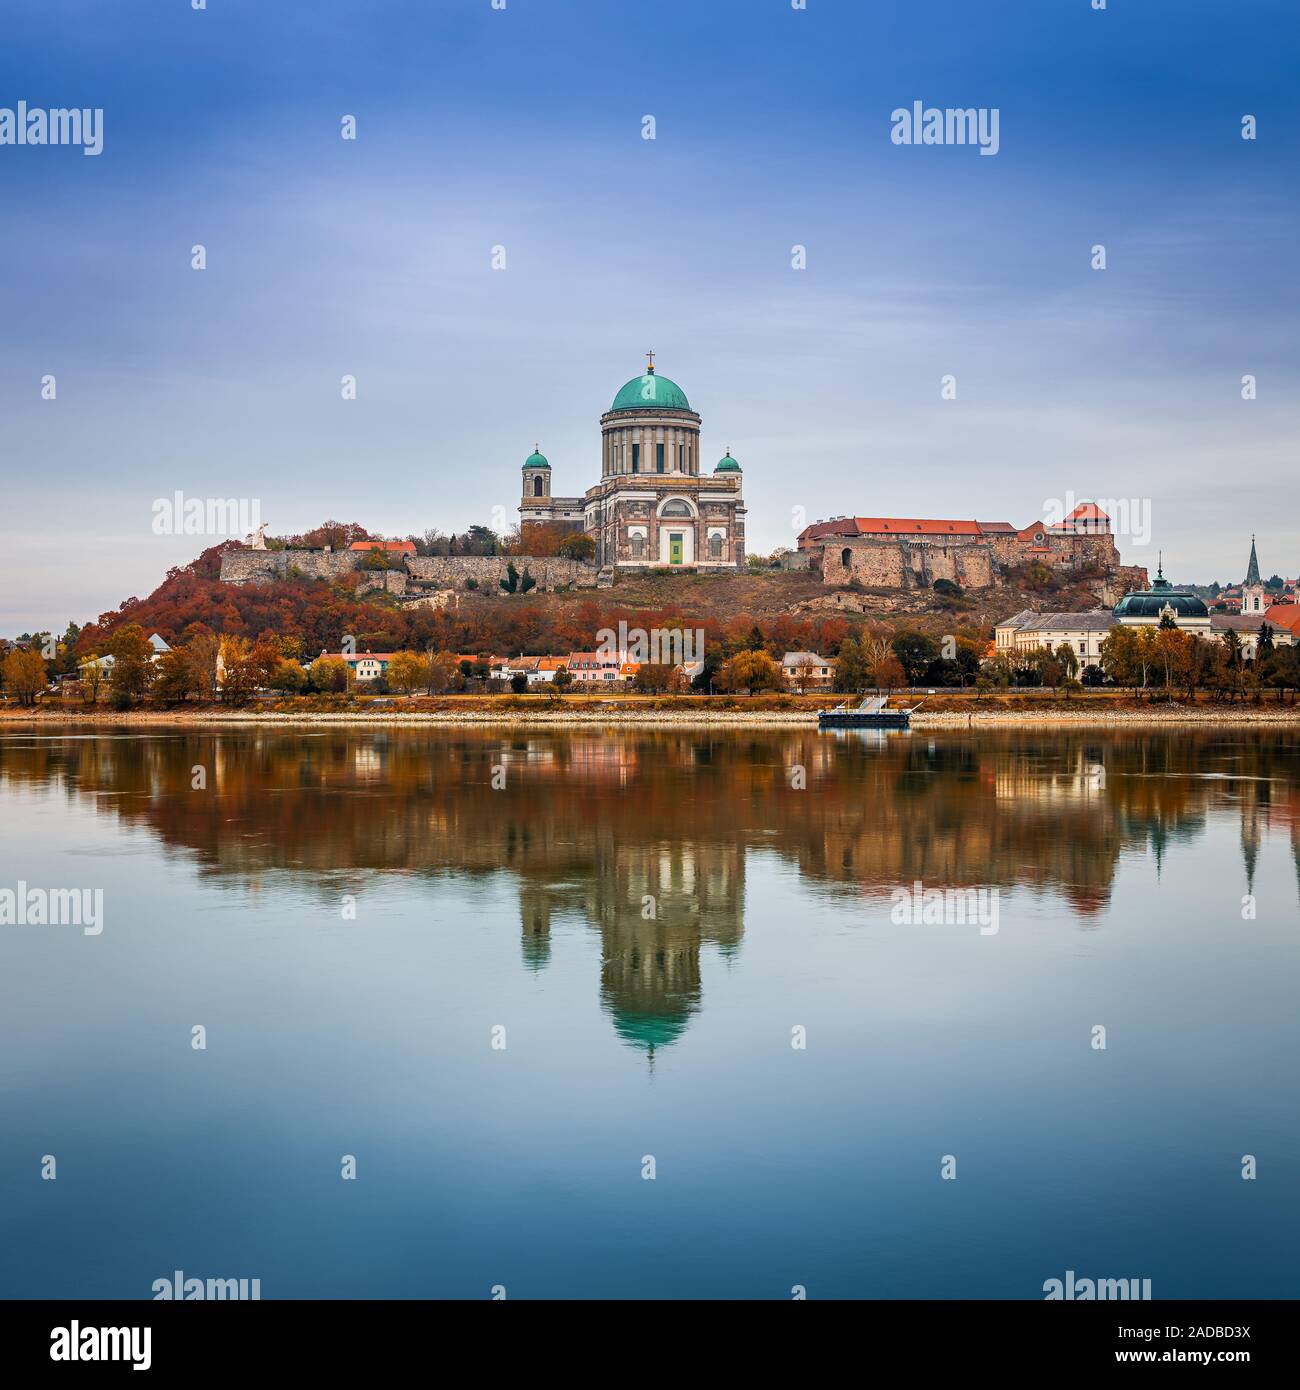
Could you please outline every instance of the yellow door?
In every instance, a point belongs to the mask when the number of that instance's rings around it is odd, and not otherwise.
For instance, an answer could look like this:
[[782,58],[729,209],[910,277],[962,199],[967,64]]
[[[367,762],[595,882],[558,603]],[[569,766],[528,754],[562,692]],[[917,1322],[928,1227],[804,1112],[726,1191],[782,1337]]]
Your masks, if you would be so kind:
[[681,564],[683,560],[683,535],[670,532],[670,564]]

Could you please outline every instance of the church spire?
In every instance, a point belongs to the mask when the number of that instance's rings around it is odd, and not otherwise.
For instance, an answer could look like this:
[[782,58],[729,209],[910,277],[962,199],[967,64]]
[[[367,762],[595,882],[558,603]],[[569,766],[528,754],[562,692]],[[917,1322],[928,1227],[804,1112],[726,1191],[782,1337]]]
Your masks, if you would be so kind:
[[1252,539],[1247,574],[1244,582],[1248,585],[1261,583],[1260,573],[1257,558],[1255,542],[1255,537],[1252,533]]

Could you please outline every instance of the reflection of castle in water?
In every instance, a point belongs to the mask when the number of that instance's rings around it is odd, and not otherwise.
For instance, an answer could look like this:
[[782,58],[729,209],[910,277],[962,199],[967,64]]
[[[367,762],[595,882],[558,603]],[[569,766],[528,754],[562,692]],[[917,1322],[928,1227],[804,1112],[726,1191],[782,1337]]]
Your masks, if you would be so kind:
[[[470,880],[507,874],[517,886],[524,962],[540,971],[551,958],[551,921],[564,915],[601,934],[600,999],[620,1036],[648,1051],[680,1037],[702,1001],[701,953],[734,953],[744,933],[746,855],[758,847],[797,869],[801,878],[848,900],[886,899],[895,886],[1024,888],[1054,898],[1077,924],[1103,920],[1121,858],[1148,858],[1158,873],[1170,848],[1200,839],[1212,818],[1240,824],[1241,893],[1253,892],[1260,855],[1270,836],[1285,835],[1300,878],[1300,738],[1293,732],[1235,729],[1218,731],[945,735],[864,741],[821,737],[814,731],[505,731],[327,730],[310,734],[188,730],[120,739],[0,738],[0,786],[53,788],[154,833],[168,849],[185,853],[198,874],[255,887],[280,875],[328,900],[386,872]],[[209,770],[206,793],[190,786],[196,764]],[[805,768],[807,790],[793,790],[789,769]]]
[[523,958],[533,969],[541,969],[550,959],[552,914],[577,911],[601,932],[601,1000],[621,1038],[650,1052],[678,1038],[701,1003],[701,946],[711,944],[727,955],[737,950],[744,930],[743,855],[736,844],[624,843],[601,846],[606,851],[583,884],[548,886],[525,878],[520,890]]

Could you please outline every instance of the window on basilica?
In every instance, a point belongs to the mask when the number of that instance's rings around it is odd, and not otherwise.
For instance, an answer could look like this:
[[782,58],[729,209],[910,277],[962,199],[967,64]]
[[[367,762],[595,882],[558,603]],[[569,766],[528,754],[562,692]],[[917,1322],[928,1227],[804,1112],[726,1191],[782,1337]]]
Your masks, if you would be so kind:
[[684,501],[674,500],[667,503],[659,514],[664,517],[690,517],[692,514],[688,505]]
[[720,559],[722,555],[722,539],[721,534],[715,533],[709,537],[709,554],[711,558]]

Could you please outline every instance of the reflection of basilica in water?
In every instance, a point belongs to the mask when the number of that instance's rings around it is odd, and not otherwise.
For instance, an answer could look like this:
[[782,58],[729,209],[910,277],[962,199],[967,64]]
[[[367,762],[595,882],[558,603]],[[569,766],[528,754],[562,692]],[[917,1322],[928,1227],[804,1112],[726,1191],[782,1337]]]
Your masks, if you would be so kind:
[[581,882],[552,885],[525,878],[519,890],[523,957],[534,970],[549,962],[552,914],[579,914],[602,934],[601,1001],[622,1038],[651,1052],[679,1036],[701,999],[701,948],[707,943],[725,955],[736,952],[744,931],[743,854],[735,843],[694,845],[679,842],[658,844],[612,843],[601,846],[589,876]]
[[[1235,728],[1218,731],[945,735],[862,740],[821,737],[814,730],[553,732],[531,730],[239,732],[188,730],[116,740],[0,737],[0,787],[54,788],[150,831],[204,874],[255,886],[285,874],[326,899],[383,873],[513,879],[518,895],[523,962],[537,972],[550,963],[553,921],[575,920],[600,933],[600,1001],[621,1038],[648,1051],[679,1038],[702,1001],[701,952],[736,953],[745,930],[745,857],[760,848],[846,901],[887,899],[895,886],[1025,888],[1059,902],[1063,921],[1103,921],[1122,855],[1149,858],[1157,873],[1171,847],[1197,841],[1213,818],[1240,823],[1241,893],[1253,892],[1259,858],[1270,838],[1284,838],[1300,877],[1300,739],[1293,733]],[[190,787],[197,764],[210,770],[207,793]],[[806,791],[791,788],[794,766],[806,768]]]

